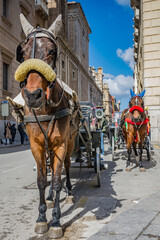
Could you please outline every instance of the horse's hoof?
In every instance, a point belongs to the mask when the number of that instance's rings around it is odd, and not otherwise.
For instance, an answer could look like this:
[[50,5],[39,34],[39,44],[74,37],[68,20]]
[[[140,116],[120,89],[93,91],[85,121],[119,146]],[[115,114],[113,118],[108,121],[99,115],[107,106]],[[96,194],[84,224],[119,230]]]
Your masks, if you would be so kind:
[[144,167],[140,167],[140,172],[146,172],[146,169]]
[[37,234],[41,234],[47,232],[48,231],[48,227],[47,222],[37,222],[36,224],[35,231]]
[[129,172],[131,171],[131,168],[130,167],[126,167],[126,171]]
[[74,202],[74,197],[72,196],[67,196],[66,199],[66,203],[69,204],[73,204]]
[[50,209],[54,207],[54,201],[48,200],[46,200],[47,209]]
[[62,237],[63,235],[62,227],[50,227],[50,228],[48,232],[48,237],[52,239],[57,239]]

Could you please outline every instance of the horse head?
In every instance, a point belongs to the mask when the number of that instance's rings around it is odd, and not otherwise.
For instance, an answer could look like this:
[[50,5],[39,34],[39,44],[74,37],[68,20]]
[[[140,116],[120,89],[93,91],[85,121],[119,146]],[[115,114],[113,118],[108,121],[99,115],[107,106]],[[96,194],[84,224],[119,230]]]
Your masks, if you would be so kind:
[[56,75],[55,76],[54,70],[56,69],[57,49],[57,45],[56,41],[57,35],[61,27],[62,23],[62,17],[60,14],[48,30],[39,27],[35,29],[31,26],[23,15],[24,14],[20,14],[21,25],[26,36],[26,40],[19,44],[17,48],[17,60],[22,63],[16,71],[15,76],[16,80],[20,81],[20,86],[22,90],[22,95],[26,103],[29,108],[40,108],[44,103],[46,99],[47,92],[47,88],[51,85],[54,80]]
[[137,96],[137,95],[133,97],[132,98],[130,102],[130,108],[129,112],[132,114],[132,118],[133,122],[137,123],[138,122],[142,121],[143,120],[144,110],[144,104],[143,100],[141,96]]

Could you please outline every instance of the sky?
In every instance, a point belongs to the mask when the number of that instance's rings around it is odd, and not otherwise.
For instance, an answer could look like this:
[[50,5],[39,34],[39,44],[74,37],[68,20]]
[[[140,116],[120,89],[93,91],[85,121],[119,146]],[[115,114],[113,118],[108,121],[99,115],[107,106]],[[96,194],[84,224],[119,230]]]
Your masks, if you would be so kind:
[[133,21],[134,13],[130,5],[130,0],[77,0],[75,1],[81,3],[82,8],[86,16],[88,22],[90,26],[92,32],[89,36],[89,65],[94,66],[96,70],[100,67],[103,67],[104,78],[104,82],[107,82],[109,84],[109,88],[111,95],[116,97],[116,99],[121,101],[121,110],[127,108],[130,97],[129,91],[133,86],[133,71],[134,67],[133,52]]

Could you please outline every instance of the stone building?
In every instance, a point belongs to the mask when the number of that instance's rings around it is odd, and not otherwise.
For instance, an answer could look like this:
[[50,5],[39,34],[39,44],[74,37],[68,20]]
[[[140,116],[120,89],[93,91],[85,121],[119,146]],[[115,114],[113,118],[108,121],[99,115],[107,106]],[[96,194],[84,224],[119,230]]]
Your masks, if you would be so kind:
[[[90,28],[84,13],[80,4],[73,2],[69,3],[65,0],[14,0],[10,1],[4,0],[0,2],[0,75],[0,103],[6,99],[6,96],[13,98],[20,92],[19,84],[14,79],[14,74],[19,64],[16,60],[15,55],[17,45],[26,38],[21,27],[19,16],[21,12],[23,13],[32,26],[36,27],[39,26],[44,28],[48,28],[58,15],[62,12],[63,24],[62,30],[57,41],[58,43],[58,50],[57,73],[61,78],[65,82],[73,89],[77,92],[80,100],[89,101],[91,100],[90,89],[95,89],[96,96],[95,103],[98,104],[102,101],[102,93],[94,80],[90,74],[88,69],[89,47],[88,49],[89,41],[89,35],[91,32]],[[0,138],[2,138],[4,130],[3,128],[4,124],[3,118],[0,112]],[[14,120],[11,115],[6,120]]]
[[131,0],[131,6],[135,12],[134,19],[134,50],[135,68],[134,72],[135,84],[135,92],[141,93],[140,92],[145,89],[146,91],[144,99],[145,99],[145,106],[148,107],[151,123],[151,132],[152,142],[160,142],[160,0]]
[[103,86],[103,106],[105,110],[105,114],[108,121],[111,121],[112,117],[113,110],[112,101],[112,97],[110,93],[109,94],[109,90],[108,83],[104,83]]
[[[96,87],[97,85],[99,89],[103,94],[103,69],[102,67],[98,67],[98,71],[96,72],[95,68],[90,66],[89,68],[89,72],[92,78],[96,84]],[[94,86],[90,86],[90,90],[89,88],[90,94],[90,101],[92,102],[96,105],[103,105],[103,98],[102,100],[99,98],[97,86],[96,89]]]
[[89,35],[91,32],[91,30],[84,13],[80,3],[72,2],[68,2],[65,0],[48,0],[49,14],[49,26],[55,20],[58,14],[62,13],[63,19],[63,26],[60,34],[57,40],[58,44],[59,58],[57,64],[57,73],[61,78],[65,82],[74,90],[78,93],[79,99],[82,101],[90,101],[95,103],[95,105],[102,104],[102,92],[97,85],[93,77],[89,71]]
[[[25,37],[20,24],[19,16],[21,12],[25,15],[29,22],[35,27],[39,25],[43,27],[47,27],[48,13],[47,2],[46,0],[42,1],[38,0],[14,0],[10,1],[4,0],[0,2],[0,104],[4,100],[6,100],[6,96],[13,98],[18,94],[20,90],[19,85],[14,79],[14,75],[15,71],[19,64],[16,60],[15,55],[17,46]],[[3,128],[4,124],[3,118],[0,111],[0,138],[4,137],[3,136],[4,130]],[[10,120],[14,120],[11,115],[6,119]]]

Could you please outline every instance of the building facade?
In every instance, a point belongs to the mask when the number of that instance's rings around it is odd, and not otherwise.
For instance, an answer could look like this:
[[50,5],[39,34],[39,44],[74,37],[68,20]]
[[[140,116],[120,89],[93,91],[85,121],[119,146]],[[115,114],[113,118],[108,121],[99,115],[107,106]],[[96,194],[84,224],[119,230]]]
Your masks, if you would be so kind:
[[103,99],[101,99],[98,93],[99,90],[103,93],[103,69],[102,67],[98,67],[98,71],[95,70],[95,68],[90,66],[89,69],[89,71],[90,75],[96,84],[96,85],[94,86],[98,86],[99,89],[97,89],[97,87],[96,88],[92,85],[92,86],[90,85],[89,93],[90,95],[90,101],[94,103],[96,105],[102,106],[103,104]]
[[160,142],[160,0],[131,0],[131,6],[135,12],[134,21],[134,47],[135,69],[134,73],[135,83],[135,92],[141,93],[140,92],[145,89],[146,91],[144,99],[145,101],[145,105],[148,109],[150,115],[151,127],[151,134],[152,142]]
[[[20,23],[19,16],[22,12],[31,25],[36,28],[38,26],[42,27],[47,29],[61,12],[62,13],[63,23],[62,29],[58,39],[57,38],[58,48],[57,75],[73,89],[77,92],[80,100],[90,101],[90,88],[95,89],[96,95],[95,103],[98,104],[102,101],[102,93],[101,91],[90,74],[88,69],[89,53],[89,35],[91,31],[88,23],[80,4],[78,3],[69,3],[65,0],[14,0],[10,1],[4,0],[0,2],[0,103],[6,99],[6,96],[13,98],[20,92],[19,84],[14,79],[14,74],[19,64],[16,60],[15,54],[17,45],[26,38],[25,37]],[[0,138],[3,138],[4,128],[4,119],[0,111]],[[8,120],[14,121],[11,112],[7,119]]]
[[112,98],[111,93],[110,95],[109,90],[108,83],[104,83],[103,86],[103,106],[105,110],[105,114],[108,121],[110,122],[112,118],[113,109]]
[[90,73],[89,68],[89,35],[91,31],[85,15],[81,6],[80,3],[72,2],[68,2],[65,0],[48,0],[49,14],[49,24],[50,26],[59,14],[62,14],[63,18],[63,26],[60,34],[57,40],[58,44],[59,57],[57,63],[57,73],[63,81],[67,83],[70,87],[78,93],[79,99],[81,101],[90,101],[97,105],[102,104],[102,90],[98,86],[94,78]]
[[[6,100],[6,97],[9,96],[13,99],[20,91],[19,85],[14,79],[14,74],[19,64],[16,60],[15,55],[17,46],[21,41],[25,39],[25,36],[21,27],[20,23],[19,16],[21,12],[25,15],[29,22],[35,27],[39,25],[43,27],[47,27],[48,11],[47,4],[46,0],[42,1],[34,0],[23,0],[19,1],[15,0],[10,1],[4,0],[0,2],[0,106],[2,101]],[[1,113],[1,106],[0,109],[0,138],[3,138],[4,128],[4,119]],[[14,120],[11,114],[5,119],[10,120]]]

